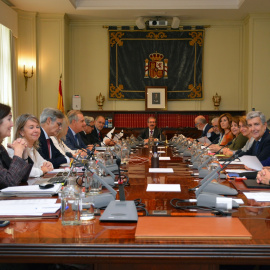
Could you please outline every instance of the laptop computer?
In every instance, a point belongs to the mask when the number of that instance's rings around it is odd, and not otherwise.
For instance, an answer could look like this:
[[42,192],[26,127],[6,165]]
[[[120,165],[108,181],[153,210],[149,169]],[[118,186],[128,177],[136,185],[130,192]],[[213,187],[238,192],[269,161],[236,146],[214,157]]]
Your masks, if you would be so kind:
[[246,179],[248,180],[243,180],[243,181],[246,186],[246,187],[250,188],[259,189],[270,189],[270,185],[263,184],[257,183],[256,179]]

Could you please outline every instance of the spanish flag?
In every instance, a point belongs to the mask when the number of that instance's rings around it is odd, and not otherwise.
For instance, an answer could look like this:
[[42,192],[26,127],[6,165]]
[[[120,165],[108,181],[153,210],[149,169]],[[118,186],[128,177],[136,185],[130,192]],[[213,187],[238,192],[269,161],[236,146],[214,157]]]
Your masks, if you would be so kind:
[[63,100],[62,89],[61,80],[61,76],[59,82],[59,87],[58,100],[57,109],[58,109],[64,113],[64,107]]

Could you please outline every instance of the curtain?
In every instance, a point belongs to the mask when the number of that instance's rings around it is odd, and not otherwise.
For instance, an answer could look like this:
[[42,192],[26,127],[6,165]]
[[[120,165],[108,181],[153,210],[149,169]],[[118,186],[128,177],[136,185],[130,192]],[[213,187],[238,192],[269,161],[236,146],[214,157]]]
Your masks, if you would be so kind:
[[[10,30],[6,27],[0,24],[0,102],[8,105],[12,107],[13,109],[13,88],[14,84],[13,82],[17,79],[12,75],[17,73],[13,72],[14,68],[14,62],[13,64],[14,58],[14,51],[12,39],[13,39],[11,30]],[[12,131],[11,137],[5,139],[5,142],[10,142],[12,137],[13,137],[13,133]]]

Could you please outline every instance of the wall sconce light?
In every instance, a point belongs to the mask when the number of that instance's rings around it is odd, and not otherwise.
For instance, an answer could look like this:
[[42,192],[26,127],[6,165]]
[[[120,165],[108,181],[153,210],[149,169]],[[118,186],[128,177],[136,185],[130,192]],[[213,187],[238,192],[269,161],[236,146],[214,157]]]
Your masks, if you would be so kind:
[[25,92],[27,89],[27,85],[28,79],[33,77],[34,72],[33,71],[33,65],[32,68],[31,76],[26,75],[29,73],[27,72],[29,71],[25,70],[25,66],[24,64],[24,68],[23,72],[25,80]]

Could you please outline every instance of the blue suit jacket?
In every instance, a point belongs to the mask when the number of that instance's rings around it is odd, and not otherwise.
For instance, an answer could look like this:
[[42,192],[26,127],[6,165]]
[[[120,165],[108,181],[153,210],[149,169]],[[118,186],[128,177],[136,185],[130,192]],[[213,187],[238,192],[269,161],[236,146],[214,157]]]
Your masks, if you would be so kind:
[[83,148],[87,148],[87,147],[83,141],[79,133],[77,133],[78,141],[78,143],[76,140],[70,128],[68,128],[68,131],[66,136],[66,140],[64,141],[65,143],[70,149],[75,150]]
[[41,134],[39,138],[39,147],[38,151],[43,158],[48,161],[49,161],[53,164],[54,168],[59,168],[61,164],[63,164],[67,162],[66,158],[65,157],[54,145],[51,139],[50,140],[52,154],[52,158],[50,160],[49,155],[49,153],[46,138],[42,128],[41,129]]
[[[216,141],[219,136],[219,134],[214,133],[216,132],[211,132],[211,135],[208,139],[212,142]],[[212,126],[208,124],[206,124],[206,126],[203,132],[202,131],[202,136],[200,137],[206,137],[209,130],[210,128],[211,130]]]
[[[254,141],[251,147],[248,151],[244,152],[241,153],[240,156],[246,155],[250,155],[257,156],[257,157],[260,161],[264,161],[268,159],[270,156],[270,138],[269,129],[266,129],[266,130],[260,141],[258,149],[256,153],[256,147],[257,141]],[[262,165],[267,166],[268,166],[269,163],[268,162]]]

